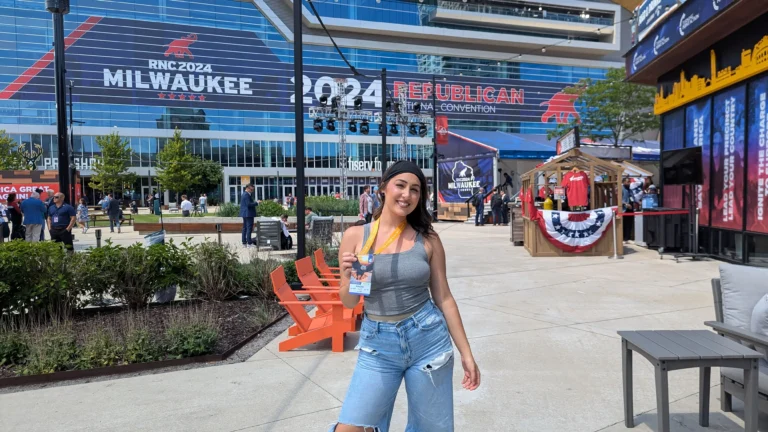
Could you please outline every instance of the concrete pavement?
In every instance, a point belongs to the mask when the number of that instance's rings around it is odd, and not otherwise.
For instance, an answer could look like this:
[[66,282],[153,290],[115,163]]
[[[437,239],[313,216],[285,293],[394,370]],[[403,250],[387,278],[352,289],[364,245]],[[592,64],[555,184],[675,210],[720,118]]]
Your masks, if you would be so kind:
[[[709,280],[717,275],[718,262],[686,262],[660,261],[656,253],[638,248],[618,262],[602,257],[532,258],[523,249],[509,244],[508,229],[444,223],[437,225],[447,251],[449,282],[460,307],[470,341],[484,378],[480,389],[470,393],[460,387],[461,365],[456,361],[454,385],[456,432],[517,431],[624,431],[621,384],[620,344],[617,329],[697,329],[714,316]],[[355,364],[356,333],[347,337],[345,354],[333,354],[328,345],[279,354],[276,340],[244,363],[0,395],[0,431],[323,431],[337,417]],[[669,374],[672,431],[743,431],[742,405],[734,400],[736,413],[719,412],[719,371],[712,372],[711,428],[698,427],[698,371],[684,370]],[[636,431],[656,431],[653,367],[639,355],[634,357]],[[394,414],[392,431],[404,430],[407,408],[403,387]],[[761,425],[768,430],[768,418],[761,416]]]

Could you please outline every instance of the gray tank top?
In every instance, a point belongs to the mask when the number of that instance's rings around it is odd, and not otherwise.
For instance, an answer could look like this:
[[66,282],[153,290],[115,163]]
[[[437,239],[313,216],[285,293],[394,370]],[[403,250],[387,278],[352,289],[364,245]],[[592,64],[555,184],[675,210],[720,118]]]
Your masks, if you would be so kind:
[[[430,298],[429,288],[430,274],[430,267],[428,258],[421,234],[417,234],[413,247],[409,250],[393,254],[379,254],[374,256],[374,268],[372,278],[372,286],[370,295],[365,298],[365,308],[367,313],[380,316],[391,316],[405,314],[418,311]],[[367,240],[370,233],[370,223],[364,226],[363,245]]]

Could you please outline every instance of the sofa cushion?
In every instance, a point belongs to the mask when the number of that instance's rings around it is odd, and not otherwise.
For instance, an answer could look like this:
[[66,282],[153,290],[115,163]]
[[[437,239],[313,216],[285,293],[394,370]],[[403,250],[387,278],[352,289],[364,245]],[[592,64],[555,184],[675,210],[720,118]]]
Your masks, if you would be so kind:
[[729,264],[720,264],[720,273],[724,323],[735,326],[744,330],[750,330],[753,309],[759,300],[768,293],[768,269]]
[[[768,337],[768,293],[758,301],[753,310],[751,318],[751,323],[750,328],[751,332],[767,337]],[[753,348],[764,355],[768,354],[765,348],[757,347]]]
[[[764,359],[760,359],[759,364],[758,388],[760,394],[768,395],[768,362]],[[722,375],[740,384],[744,384],[743,374],[744,370],[740,369],[723,367],[719,369],[721,370],[721,375]]]

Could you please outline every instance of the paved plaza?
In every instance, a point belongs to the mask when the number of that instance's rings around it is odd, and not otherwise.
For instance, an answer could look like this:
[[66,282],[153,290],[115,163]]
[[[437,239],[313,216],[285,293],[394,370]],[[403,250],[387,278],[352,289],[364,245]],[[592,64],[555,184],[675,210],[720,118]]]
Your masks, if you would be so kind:
[[[564,432],[625,431],[623,420],[620,341],[616,330],[651,329],[703,329],[703,321],[715,319],[709,279],[717,276],[718,262],[679,262],[660,260],[657,253],[630,246],[626,259],[616,261],[602,257],[531,258],[523,248],[510,245],[507,229],[445,223],[437,225],[447,249],[449,282],[460,307],[470,342],[484,379],[478,391],[468,392],[460,388],[461,366],[457,360],[454,373],[456,432],[518,431],[535,432]],[[356,359],[356,333],[347,337],[345,354],[333,354],[328,344],[301,351],[278,353],[276,340],[243,363],[58,387],[0,395],[0,431],[192,431],[233,432],[324,431],[338,415]],[[743,431],[742,404],[734,399],[734,413],[722,413],[719,408],[719,370],[712,371],[711,428],[698,427],[698,370],[670,372],[669,383],[673,431]],[[656,431],[654,376],[652,366],[638,354],[634,359],[636,431]],[[404,431],[407,409],[403,387],[394,414],[392,431]],[[761,430],[768,426],[768,417],[761,419]]]

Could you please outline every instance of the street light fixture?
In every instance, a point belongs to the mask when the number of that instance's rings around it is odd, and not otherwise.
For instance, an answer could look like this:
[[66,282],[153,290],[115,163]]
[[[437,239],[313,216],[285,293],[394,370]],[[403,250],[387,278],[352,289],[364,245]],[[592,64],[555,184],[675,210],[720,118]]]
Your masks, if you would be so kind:
[[73,193],[69,158],[70,158],[69,146],[67,134],[67,122],[65,76],[66,71],[64,53],[65,49],[64,32],[64,15],[69,13],[70,9],[69,0],[46,0],[45,7],[53,16],[54,38],[54,61],[55,95],[57,123],[58,163],[59,187],[61,192],[65,194],[65,200],[73,202],[74,197]]

